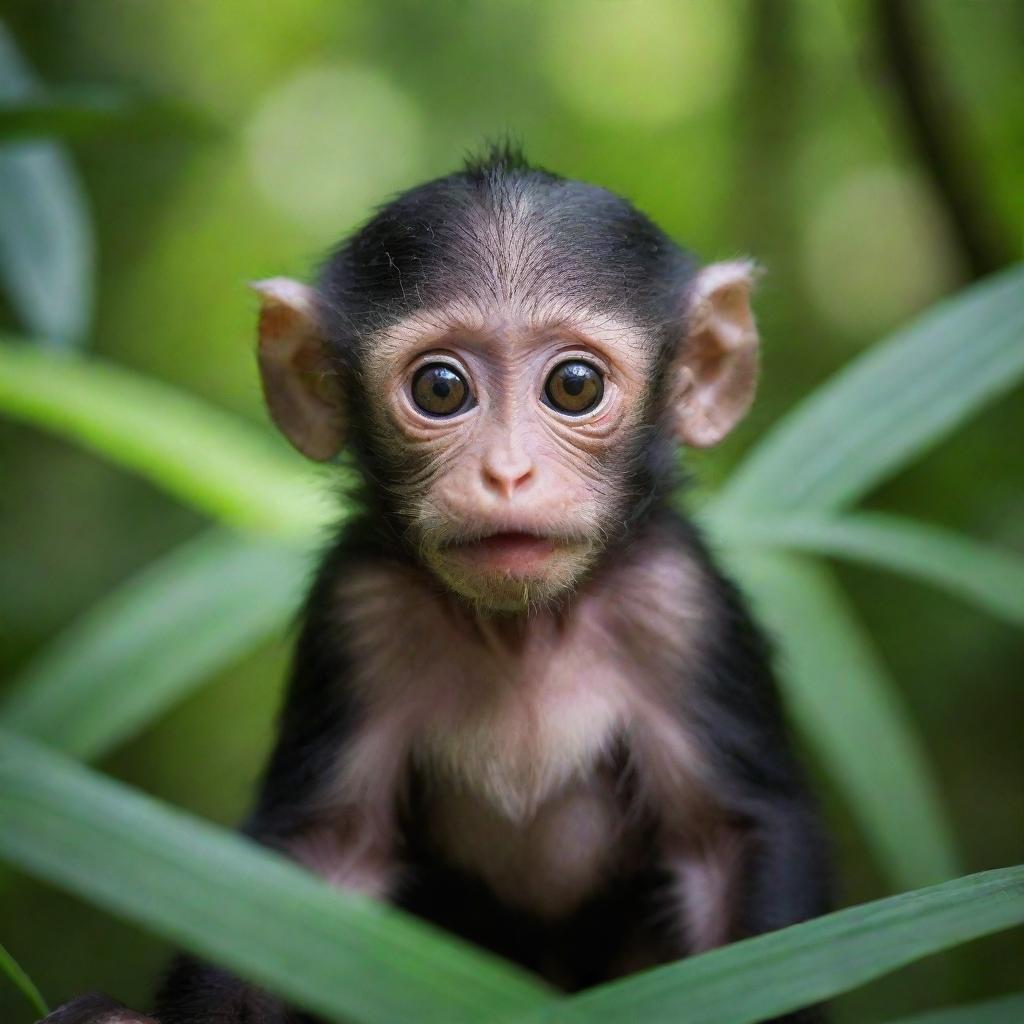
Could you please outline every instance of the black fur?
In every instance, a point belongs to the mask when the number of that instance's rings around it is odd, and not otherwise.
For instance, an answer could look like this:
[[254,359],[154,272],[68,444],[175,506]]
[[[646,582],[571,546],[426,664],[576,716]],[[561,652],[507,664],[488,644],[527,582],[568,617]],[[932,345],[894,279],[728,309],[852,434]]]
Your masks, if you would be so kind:
[[629,316],[658,336],[676,326],[695,267],[691,258],[647,217],[614,193],[530,166],[517,150],[504,146],[493,148],[486,157],[469,160],[463,170],[416,187],[381,208],[375,216],[332,254],[321,269],[319,285],[324,323],[337,355],[357,369],[360,344],[368,335],[412,313],[436,308],[450,301],[470,298],[486,305],[507,297],[530,303],[551,302],[569,311],[588,304],[608,314]]

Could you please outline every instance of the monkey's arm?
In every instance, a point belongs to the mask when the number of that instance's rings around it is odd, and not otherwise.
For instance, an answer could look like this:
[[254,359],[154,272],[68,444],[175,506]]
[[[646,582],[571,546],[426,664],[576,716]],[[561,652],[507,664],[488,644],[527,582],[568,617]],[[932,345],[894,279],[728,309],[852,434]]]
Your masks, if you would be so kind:
[[[747,790],[730,810],[729,820],[711,831],[706,841],[667,851],[666,861],[675,880],[678,919],[690,953],[702,952],[724,943],[769,932],[819,916],[830,909],[830,875],[828,854],[816,808],[794,779],[776,792]],[[825,1019],[822,1007],[810,1007],[776,1019],[770,1024],[819,1024]]]
[[[307,601],[275,747],[265,771],[254,808],[242,830],[252,838],[291,857],[342,888],[353,887],[382,894],[390,852],[367,840],[359,807],[339,807],[325,811],[325,794],[349,744],[353,741],[355,713],[350,696],[352,669],[345,637],[333,617],[335,610],[330,596],[340,573],[345,572],[345,553],[339,548],[327,559]],[[188,955],[175,959],[156,997],[156,1015],[161,1024],[294,1024],[311,1019],[257,987]]]
[[[180,956],[172,964],[157,999],[156,1013],[159,1024],[274,1024],[302,1024],[313,1019],[287,1006],[281,999],[220,969],[204,963],[190,956]],[[81,1024],[98,1024],[91,1020]]]
[[[731,925],[735,939],[758,935],[817,917],[831,909],[831,882],[827,849],[816,810],[808,798],[787,793],[765,803],[753,814],[744,855],[738,896]],[[825,1019],[825,1009],[814,1005],[771,1020],[770,1024],[821,1024]]]
[[[256,804],[242,830],[254,839],[291,856],[342,886],[346,884],[345,868],[357,871],[359,888],[369,888],[375,863],[384,864],[388,852],[373,848],[369,861],[357,822],[347,821],[344,813],[325,824],[320,809],[319,795],[352,736],[353,712],[346,695],[351,672],[345,645],[336,625],[329,622],[331,607],[326,598],[337,564],[330,559],[308,602],[272,756],[265,771]],[[102,995],[86,996],[64,1005],[47,1018],[46,1024],[155,1024],[233,1024],[296,1024],[309,1019],[257,987],[188,955],[175,958],[157,995],[153,1018],[128,1009]]]
[[[700,681],[703,709],[702,733],[719,782],[717,796],[725,824],[711,834],[711,841],[673,860],[681,902],[679,909],[693,951],[764,933],[820,916],[832,908],[832,876],[829,850],[816,805],[790,743],[771,665],[771,652],[733,585],[713,571],[718,635]],[[777,1024],[810,1024],[824,1020],[821,1008],[810,1008],[779,1018]]]

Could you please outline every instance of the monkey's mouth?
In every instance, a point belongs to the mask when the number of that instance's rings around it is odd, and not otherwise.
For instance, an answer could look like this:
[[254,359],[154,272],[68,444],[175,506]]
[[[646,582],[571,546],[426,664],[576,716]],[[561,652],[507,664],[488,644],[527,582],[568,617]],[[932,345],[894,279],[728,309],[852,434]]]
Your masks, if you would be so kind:
[[512,531],[503,531],[490,534],[475,540],[451,545],[446,549],[448,554],[453,555],[469,567],[481,571],[500,572],[511,575],[531,575],[544,568],[557,549],[557,544],[553,539],[528,532]]

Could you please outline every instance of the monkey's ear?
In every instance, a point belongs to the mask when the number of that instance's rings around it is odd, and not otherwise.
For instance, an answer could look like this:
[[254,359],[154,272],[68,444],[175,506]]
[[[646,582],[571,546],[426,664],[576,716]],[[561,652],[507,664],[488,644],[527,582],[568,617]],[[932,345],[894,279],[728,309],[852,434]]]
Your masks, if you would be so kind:
[[279,277],[256,282],[251,285],[261,298],[258,357],[264,396],[274,422],[294,446],[306,456],[319,461],[328,460],[337,454],[343,444],[346,426],[340,385],[329,363],[324,336],[317,320],[314,289],[293,280]]
[[749,300],[755,273],[754,265],[746,260],[711,264],[698,274],[691,293],[688,314],[688,333],[675,368],[671,397],[676,434],[680,441],[695,447],[709,447],[721,441],[742,418],[750,407],[756,387],[759,339]]

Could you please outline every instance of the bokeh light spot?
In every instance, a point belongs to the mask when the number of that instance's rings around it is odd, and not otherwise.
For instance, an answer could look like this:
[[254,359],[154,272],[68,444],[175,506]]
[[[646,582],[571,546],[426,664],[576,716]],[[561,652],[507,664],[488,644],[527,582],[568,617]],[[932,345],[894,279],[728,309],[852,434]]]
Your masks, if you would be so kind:
[[378,69],[355,66],[317,66],[302,71],[269,94],[257,110],[247,129],[248,162],[252,174],[267,202],[318,238],[333,239],[365,218],[373,206],[386,199],[390,193],[412,185],[422,173],[423,133],[421,118],[414,103]]
[[665,125],[706,108],[723,95],[732,80],[737,51],[735,5],[707,0],[630,0],[626,2],[583,0],[552,0],[543,29],[543,67],[554,88],[574,110],[596,119],[653,127]]
[[843,179],[822,197],[809,219],[803,243],[802,265],[805,281],[816,305],[829,322],[849,334],[873,335],[896,326],[951,288],[957,279],[957,262],[940,209],[920,179],[893,166],[862,169]]

